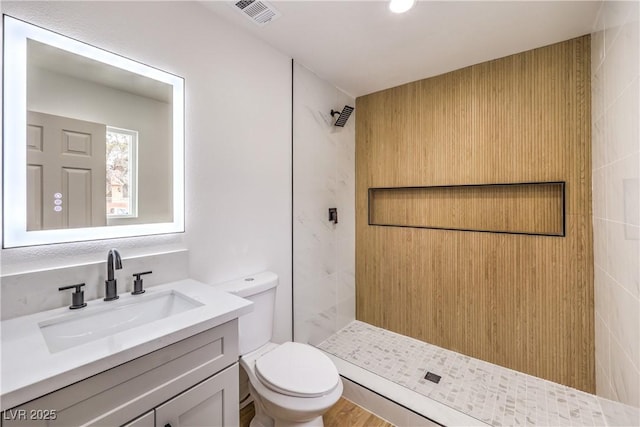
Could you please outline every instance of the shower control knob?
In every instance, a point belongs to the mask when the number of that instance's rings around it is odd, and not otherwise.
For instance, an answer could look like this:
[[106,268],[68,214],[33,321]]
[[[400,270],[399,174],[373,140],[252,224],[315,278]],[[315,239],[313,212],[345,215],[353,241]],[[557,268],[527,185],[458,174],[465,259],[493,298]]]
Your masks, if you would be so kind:
[[338,215],[337,208],[329,208],[329,221],[335,223],[333,224],[337,224],[338,222]]

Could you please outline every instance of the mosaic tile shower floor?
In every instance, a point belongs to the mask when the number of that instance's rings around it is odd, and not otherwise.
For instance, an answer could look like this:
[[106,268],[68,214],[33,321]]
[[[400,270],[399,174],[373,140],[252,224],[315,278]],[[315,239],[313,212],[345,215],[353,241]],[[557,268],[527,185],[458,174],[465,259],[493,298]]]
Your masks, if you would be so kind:
[[[355,320],[320,344],[319,348],[351,363],[493,426],[527,425],[544,426],[640,426],[640,409],[614,402],[565,386],[479,360]],[[423,379],[428,371],[442,376],[438,384]]]

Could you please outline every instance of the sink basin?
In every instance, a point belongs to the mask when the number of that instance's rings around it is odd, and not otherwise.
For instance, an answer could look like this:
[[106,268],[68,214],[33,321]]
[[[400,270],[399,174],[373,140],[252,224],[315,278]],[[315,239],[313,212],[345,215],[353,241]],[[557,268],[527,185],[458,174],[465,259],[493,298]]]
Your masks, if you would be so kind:
[[37,323],[51,353],[57,352],[93,341],[158,320],[163,319],[203,305],[199,302],[194,300],[175,290],[169,290],[157,293],[149,293],[115,302],[109,302],[96,307],[88,307],[78,312],[73,312],[63,316]]

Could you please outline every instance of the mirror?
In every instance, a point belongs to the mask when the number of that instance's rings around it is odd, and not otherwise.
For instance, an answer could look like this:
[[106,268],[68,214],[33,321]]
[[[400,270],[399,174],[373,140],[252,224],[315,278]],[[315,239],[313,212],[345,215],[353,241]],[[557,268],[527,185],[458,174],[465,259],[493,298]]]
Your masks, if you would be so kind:
[[179,232],[184,231],[184,82],[182,78],[4,15],[4,150],[3,165],[4,223],[3,244],[5,248],[23,246]]

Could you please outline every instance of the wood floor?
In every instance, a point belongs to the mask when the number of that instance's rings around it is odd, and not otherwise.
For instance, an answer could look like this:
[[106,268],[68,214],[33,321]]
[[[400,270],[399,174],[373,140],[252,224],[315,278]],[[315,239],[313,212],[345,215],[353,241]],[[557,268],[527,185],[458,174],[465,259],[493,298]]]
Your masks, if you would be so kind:
[[345,426],[350,427],[393,427],[393,425],[378,417],[350,401],[342,398],[323,416],[325,427],[341,427]]
[[[341,398],[323,417],[325,427],[393,427],[393,425],[381,419],[357,405],[346,399]],[[248,427],[251,420],[255,414],[253,403],[252,403],[240,411],[240,427]]]
[[251,421],[255,414],[255,410],[253,402],[248,405],[240,410],[240,420],[239,427],[249,427]]

